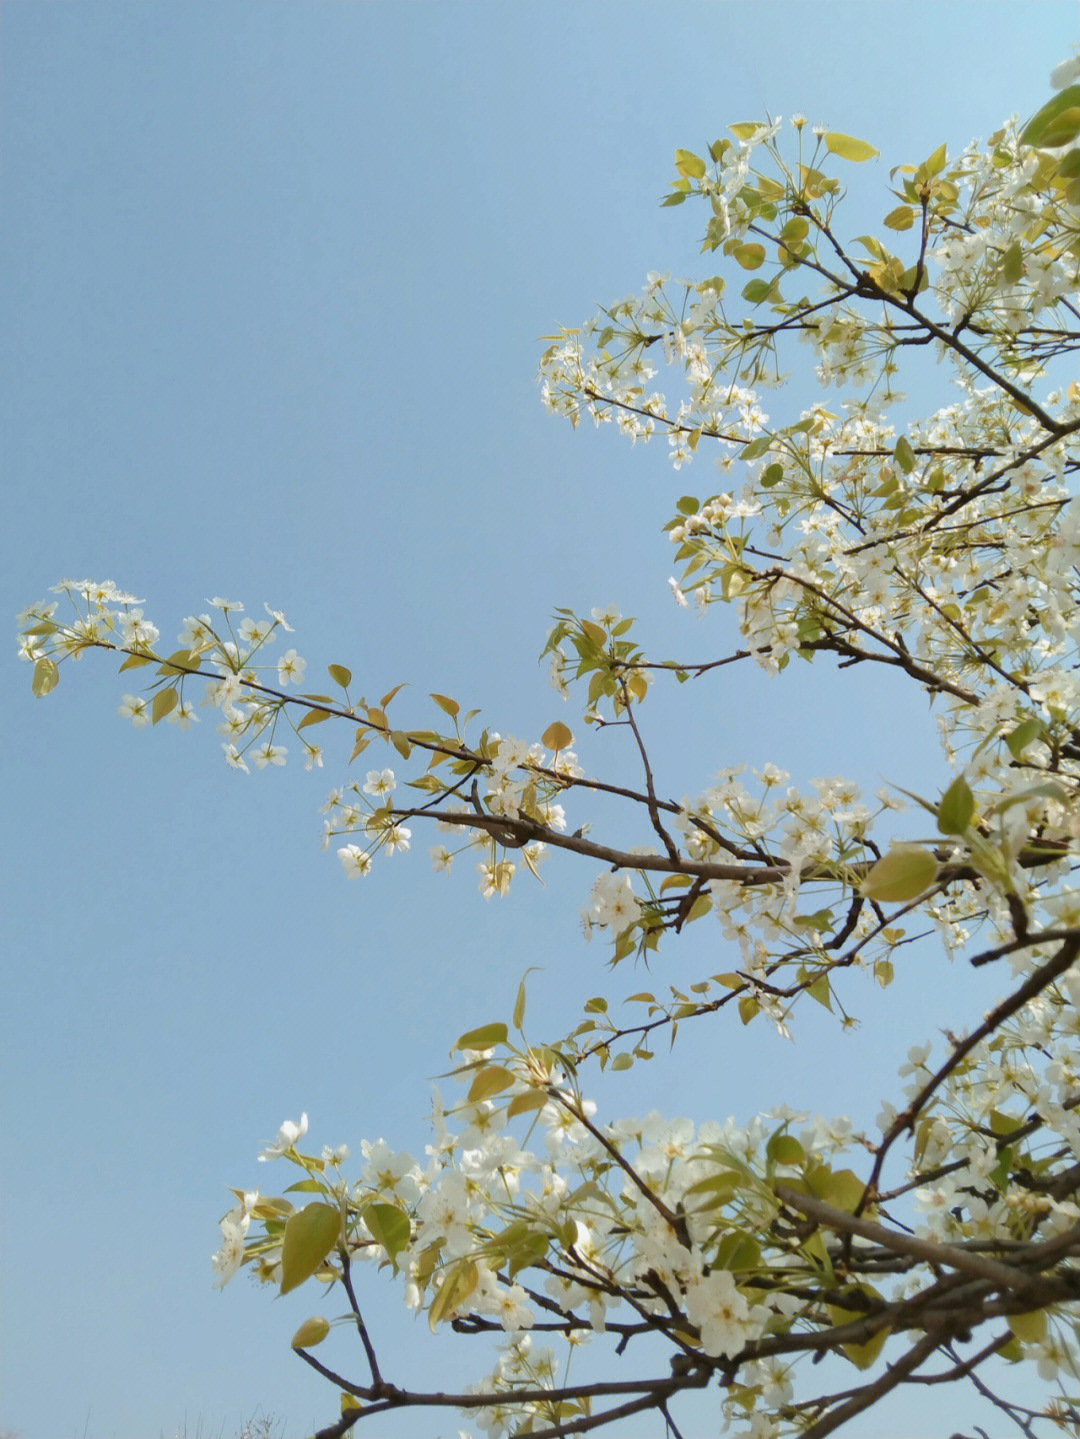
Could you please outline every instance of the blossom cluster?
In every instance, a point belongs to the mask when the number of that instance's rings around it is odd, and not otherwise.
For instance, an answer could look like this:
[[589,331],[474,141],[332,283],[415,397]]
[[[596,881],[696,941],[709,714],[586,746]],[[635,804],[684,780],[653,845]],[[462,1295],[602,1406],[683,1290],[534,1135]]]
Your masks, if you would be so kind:
[[[459,1039],[464,1098],[447,1110],[439,1098],[425,1160],[365,1139],[359,1180],[345,1178],[346,1150],[301,1151],[308,1120],[287,1121],[258,1157],[300,1166],[311,1204],[235,1189],[212,1266],[220,1286],[243,1265],[284,1292],[312,1278],[342,1286],[363,1332],[348,1274],[354,1261],[391,1268],[409,1307],[463,1334],[502,1334],[494,1369],[457,1396],[486,1432],[569,1432],[589,1401],[626,1390],[568,1388],[562,1360],[589,1344],[666,1344],[671,1378],[638,1394],[659,1411],[682,1390],[719,1380],[725,1417],[759,1439],[836,1423],[940,1350],[965,1378],[957,1347],[984,1325],[1006,1321],[984,1353],[1033,1360],[1041,1377],[1077,1379],[1075,1264],[1080,1255],[1080,892],[1073,876],[1080,842],[1080,388],[1068,363],[1080,348],[1080,60],[1054,72],[1060,95],[1023,127],[1009,121],[985,144],[898,168],[880,232],[845,248],[834,222],[843,189],[832,169],[875,156],[868,143],[806,122],[737,125],[704,156],[679,150],[669,203],[704,202],[704,247],[747,275],[736,302],[723,275],[673,282],[663,274],[553,341],[539,363],[543,402],[556,414],[614,424],[634,442],[664,435],[676,470],[713,454],[716,491],[681,496],[669,525],[675,602],[732,606],[741,648],[697,665],[651,658],[615,605],[558,613],[543,656],[564,699],[578,686],[586,725],[628,729],[642,759],[639,788],[585,777],[568,725],[553,722],[537,740],[475,730],[454,699],[434,694],[440,729],[398,728],[387,714],[397,690],[369,705],[343,665],[328,666],[336,697],[299,690],[306,664],[293,649],[269,659],[285,616],[252,619],[226,598],[187,618],[170,655],[137,598],[107,584],[68,580],[20,618],[36,695],[56,688],[61,664],[99,647],[152,674],[148,695],[125,695],[119,712],[135,726],[194,723],[199,681],[233,769],[279,767],[295,735],[311,769],[324,763],[309,727],[335,719],[353,734],[350,766],[376,741],[400,757],[342,781],[324,803],[324,837],[350,878],[369,873],[375,854],[409,851],[418,823],[438,825],[437,871],[469,851],[485,898],[506,894],[517,872],[561,849],[594,865],[581,920],[586,936],[603,931],[618,962],[715,913],[726,957],[695,982],[635,994],[629,1023],[597,995],[576,1027],[547,1045],[512,1044],[502,1023]],[[897,953],[932,934],[945,962],[995,965],[1007,993],[964,1032],[918,1039],[872,1134],[786,1108],[743,1124],[647,1116],[602,1124],[579,1086],[587,1062],[625,1070],[690,1021],[765,1018],[786,1036],[804,995],[833,1010],[843,1026],[860,970],[887,989]],[[929,698],[950,778],[941,793],[868,795],[846,775],[796,782],[780,766],[727,767],[679,798],[658,794],[636,714],[661,675],[687,681],[742,660],[780,677],[795,658],[837,663],[837,685],[877,664]],[[859,1390],[795,1401],[815,1358],[839,1352],[861,1372],[916,1334],[923,1338]],[[926,418],[903,417],[900,378],[921,354],[942,363],[956,393]],[[570,825],[566,807],[598,791],[649,831],[648,845]],[[823,396],[790,421],[771,419],[763,399],[807,353]],[[388,1395],[373,1365],[346,1390],[382,1402]],[[330,1327],[312,1319],[293,1342],[305,1353]],[[663,366],[676,373],[677,399],[654,385]],[[1078,1420],[1068,1395],[1048,1418]]]

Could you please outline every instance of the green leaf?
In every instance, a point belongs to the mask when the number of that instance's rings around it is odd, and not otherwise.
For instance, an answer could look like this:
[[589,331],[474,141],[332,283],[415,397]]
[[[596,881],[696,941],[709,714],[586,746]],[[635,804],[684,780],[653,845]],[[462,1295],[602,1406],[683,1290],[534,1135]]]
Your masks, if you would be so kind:
[[459,1037],[452,1047],[453,1050],[485,1050],[506,1042],[508,1031],[505,1023],[495,1022],[469,1031]]
[[1065,139],[1056,138],[1061,126],[1059,122],[1073,110],[1080,106],[1080,85],[1072,85],[1061,91],[1039,110],[1028,122],[1021,133],[1020,140],[1024,145],[1053,147],[1066,143],[1080,131],[1080,117],[1074,129],[1071,118],[1064,123]]
[[883,224],[888,228],[898,231],[905,231],[911,229],[914,223],[915,211],[911,206],[901,205],[892,210],[884,217]]
[[1024,270],[1022,250],[1019,241],[1014,241],[1004,253],[1002,257],[1000,273],[1003,281],[1008,284],[1015,284],[1021,279]]
[[323,1341],[329,1333],[330,1325],[326,1319],[320,1316],[314,1316],[304,1321],[295,1333],[291,1342],[291,1347],[296,1350],[314,1347]]
[[761,279],[755,279],[748,282],[742,291],[742,298],[755,305],[762,303],[769,295],[772,288],[772,283]]
[[335,664],[328,665],[328,673],[335,683],[344,689],[347,689],[352,679],[352,673],[347,667]]
[[901,436],[897,442],[894,453],[897,464],[903,473],[910,474],[915,467],[915,456],[911,446],[906,437]]
[[478,1283],[478,1274],[475,1262],[470,1259],[461,1259],[447,1269],[444,1279],[429,1308],[429,1326],[433,1330],[444,1317],[452,1316],[476,1288]]
[[762,475],[760,483],[763,488],[770,488],[776,485],[783,479],[783,467],[779,462],[774,462],[767,466]]
[[526,988],[524,979],[519,983],[512,1016],[512,1021],[514,1028],[520,1031],[524,1019],[526,1007]]
[[843,1169],[829,1174],[822,1184],[817,1187],[818,1196],[831,1206],[844,1212],[853,1213],[864,1198],[866,1186],[851,1169]]
[[823,972],[817,976],[807,988],[806,992],[817,1002],[831,1012],[831,993],[828,974]]
[[341,1216],[338,1208],[316,1202],[291,1215],[285,1225],[282,1246],[280,1293],[284,1295],[299,1286],[317,1271],[337,1242],[341,1228]]
[[179,696],[175,687],[168,687],[157,692],[152,702],[151,711],[152,724],[156,725],[174,709],[179,701]]
[[[891,1331],[889,1326],[885,1326],[863,1344],[848,1343],[841,1346],[843,1354],[861,1371],[870,1368],[877,1359]],[[851,1318],[860,1318],[864,1316],[860,1313],[851,1315]]]
[[923,164],[922,168],[930,175],[936,175],[945,167],[947,155],[947,146],[943,141],[932,153]]
[[879,154],[878,150],[867,142],[836,132],[827,132],[824,137],[828,151],[844,159],[854,162],[862,162],[875,157]]
[[769,452],[774,438],[769,435],[763,435],[750,442],[740,451],[738,458],[742,461],[749,461],[759,458]]
[[408,759],[411,753],[411,744],[406,734],[399,730],[393,730],[390,735],[391,741],[398,752],[404,759]]
[[960,775],[950,784],[942,798],[937,811],[937,826],[940,833],[950,835],[963,835],[967,830],[971,822],[975,807],[974,796],[964,777]]
[[143,666],[152,662],[153,656],[140,654],[136,653],[128,656],[119,667],[119,672]]
[[767,1146],[767,1157],[773,1164],[785,1166],[802,1164],[806,1157],[803,1147],[796,1137],[788,1134],[778,1133],[771,1138]]
[[456,718],[460,709],[459,703],[451,698],[441,694],[435,693],[431,693],[431,697],[442,710],[452,718]]
[[37,697],[42,697],[48,694],[56,687],[59,677],[58,665],[50,658],[40,658],[35,662],[32,678],[32,692]]
[[472,1103],[478,1103],[508,1088],[516,1081],[516,1077],[512,1071],[500,1066],[486,1066],[477,1072],[468,1091],[468,1100]]
[[373,1238],[381,1245],[391,1259],[409,1245],[411,1238],[411,1225],[408,1215],[396,1205],[386,1202],[375,1202],[365,1206],[362,1213],[364,1221]]
[[738,264],[744,269],[753,270],[758,268],[763,264],[767,253],[762,245],[754,243],[739,243],[734,248],[732,252]]
[[1024,1343],[1038,1343],[1045,1337],[1047,1326],[1046,1310],[1037,1310],[1019,1314],[1006,1315],[1006,1321],[1015,1336]]
[[1033,716],[1023,721],[1005,736],[1005,742],[1014,758],[1019,759],[1024,750],[1032,743],[1043,738],[1046,732],[1044,723],[1039,719]]
[[803,216],[794,216],[786,222],[780,232],[779,238],[789,246],[793,248],[806,238],[809,232],[809,223]]
[[897,845],[873,866],[862,882],[861,893],[866,898],[888,903],[908,901],[921,894],[933,883],[938,871],[937,861],[928,850],[914,845]]
[[692,152],[676,148],[675,153],[675,162],[676,168],[682,176],[694,179],[698,179],[704,176],[706,169],[704,160]]

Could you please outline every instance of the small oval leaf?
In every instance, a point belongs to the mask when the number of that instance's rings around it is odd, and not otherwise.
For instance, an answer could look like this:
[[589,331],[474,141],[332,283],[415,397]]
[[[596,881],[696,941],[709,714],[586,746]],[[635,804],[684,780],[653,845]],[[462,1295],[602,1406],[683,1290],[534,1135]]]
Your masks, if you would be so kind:
[[500,1066],[486,1066],[477,1072],[470,1086],[468,1093],[468,1101],[475,1104],[507,1089],[515,1082],[516,1078],[512,1071]]
[[296,1350],[311,1348],[322,1342],[330,1331],[330,1324],[326,1319],[320,1316],[313,1316],[304,1321],[295,1333],[291,1342],[291,1347]]
[[938,862],[928,850],[913,845],[897,845],[873,866],[862,882],[861,893],[865,898],[887,902],[903,902],[914,898],[925,891],[933,882],[938,872]]
[[766,252],[762,245],[754,243],[737,244],[732,252],[738,264],[744,269],[753,270],[758,268],[765,262]]
[[154,697],[151,708],[152,725],[156,725],[174,709],[180,700],[177,691],[174,687],[168,687],[157,692]]
[[569,746],[573,741],[573,734],[566,725],[556,720],[546,728],[541,737],[542,742],[548,750],[559,751]]
[[948,835],[963,835],[967,830],[973,817],[975,806],[974,796],[963,775],[959,775],[950,785],[943,796],[937,811],[937,827],[940,833]]
[[292,1214],[285,1224],[282,1245],[280,1294],[284,1295],[304,1282],[319,1268],[338,1240],[341,1226],[341,1216],[338,1208],[315,1202]]
[[836,132],[827,132],[824,137],[829,152],[849,161],[862,162],[875,157],[879,154],[878,150],[867,142]]
[[411,1239],[411,1225],[408,1215],[395,1205],[385,1202],[376,1202],[366,1206],[363,1211],[364,1222],[372,1236],[384,1249],[391,1259],[408,1246]]
[[505,1043],[508,1033],[506,1023],[496,1022],[469,1031],[460,1036],[452,1048],[456,1050],[486,1050],[498,1044]]
[[32,679],[32,692],[37,697],[43,697],[52,691],[58,683],[59,673],[57,664],[51,658],[40,658],[35,662]]

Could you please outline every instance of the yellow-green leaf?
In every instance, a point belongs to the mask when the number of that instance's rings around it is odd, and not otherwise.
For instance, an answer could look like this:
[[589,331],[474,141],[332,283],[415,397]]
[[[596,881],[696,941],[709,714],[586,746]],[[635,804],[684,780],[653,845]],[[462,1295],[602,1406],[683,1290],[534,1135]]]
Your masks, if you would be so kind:
[[817,1189],[820,1198],[834,1208],[849,1213],[853,1213],[865,1195],[865,1185],[851,1169],[843,1169],[829,1173]]
[[444,695],[432,692],[430,696],[442,710],[452,718],[456,718],[460,709],[459,703],[451,698]]
[[298,722],[296,726],[297,731],[309,726],[320,723],[331,718],[331,714],[327,711],[318,709],[312,709],[307,712]]
[[408,759],[411,753],[411,744],[406,734],[399,730],[393,730],[390,735],[391,741],[398,752],[404,759]]
[[129,655],[119,667],[119,672],[143,666],[152,662],[153,655],[135,654]]
[[897,442],[894,453],[898,465],[903,473],[910,474],[915,464],[915,456],[909,441],[902,435]]
[[1006,1316],[1006,1321],[1015,1336],[1024,1343],[1040,1343],[1046,1335],[1047,1318],[1045,1309]]
[[883,224],[888,228],[898,231],[905,231],[913,227],[915,216],[915,211],[911,206],[901,205],[892,210],[884,217]]
[[865,1370],[872,1366],[878,1357],[890,1332],[889,1327],[884,1327],[863,1344],[849,1343],[841,1346],[843,1354],[860,1370]]
[[408,1215],[395,1205],[387,1202],[377,1202],[366,1205],[363,1211],[364,1222],[372,1236],[383,1248],[391,1259],[409,1244],[411,1237],[411,1225]]
[[515,1082],[516,1078],[512,1071],[500,1066],[487,1066],[476,1072],[468,1092],[469,1102],[477,1103],[505,1090]]
[[185,648],[176,651],[161,663],[157,672],[162,675],[175,675],[189,673],[198,668],[198,657],[192,655],[191,651]]
[[807,988],[807,993],[817,1002],[831,1012],[831,992],[828,974],[822,971]]
[[347,667],[335,664],[328,665],[328,672],[331,678],[342,688],[346,689],[351,682],[352,676],[351,672]]
[[1045,733],[1045,726],[1042,720],[1035,717],[1031,717],[1023,721],[1005,736],[1006,744],[1014,758],[1018,759],[1024,750],[1033,742],[1044,737]]
[[452,1048],[456,1050],[485,1050],[506,1042],[508,1031],[505,1023],[495,1022],[469,1031],[460,1036]]
[[512,1118],[521,1113],[530,1112],[544,1107],[548,1100],[547,1094],[540,1090],[527,1090],[513,1097],[506,1108],[507,1119]]
[[174,709],[180,700],[176,688],[168,687],[157,692],[152,701],[151,712],[152,724],[156,725]]
[[559,751],[569,746],[573,740],[572,733],[566,725],[556,720],[546,728],[541,737],[542,742],[545,747],[553,751]]
[[938,871],[937,861],[928,850],[912,845],[896,845],[873,866],[862,882],[861,892],[865,898],[889,903],[909,901],[922,893],[933,883]]
[[854,162],[862,162],[878,156],[878,150],[867,142],[836,132],[827,132],[824,137],[827,149],[838,157]]
[[767,1146],[767,1155],[770,1161],[776,1164],[785,1166],[801,1164],[806,1156],[802,1145],[794,1136],[780,1132],[772,1137]]
[[675,167],[681,175],[695,180],[704,176],[706,169],[703,159],[692,152],[682,149],[675,149]]
[[442,1283],[431,1303],[429,1311],[429,1327],[434,1330],[438,1322],[445,1317],[452,1317],[478,1285],[478,1275],[475,1263],[470,1259],[463,1259],[450,1266]]
[[754,243],[740,243],[735,246],[732,253],[738,264],[744,269],[753,270],[758,268],[763,264],[766,257],[766,251],[762,245]]
[[743,995],[738,1002],[738,1011],[741,1022],[746,1025],[756,1016],[760,1008],[758,1001],[753,995]]
[[1001,262],[1001,275],[1004,282],[1010,284],[1015,284],[1021,279],[1024,270],[1023,259],[1023,253],[1019,241],[1014,241],[1003,254]]
[[330,1331],[330,1324],[326,1319],[320,1316],[313,1316],[304,1321],[295,1333],[290,1346],[297,1350],[311,1348],[322,1342]]
[[1057,138],[1058,130],[1062,128],[1059,122],[1072,110],[1080,107],[1080,85],[1072,85],[1061,91],[1042,107],[1029,121],[1020,135],[1020,140],[1024,145],[1053,147],[1066,143],[1080,131],[1080,116],[1076,128],[1067,134],[1072,125],[1071,119],[1064,123],[1065,139]]
[[37,697],[43,697],[52,691],[58,683],[59,673],[57,664],[50,658],[40,658],[35,662],[32,678],[32,692]]
[[937,827],[940,833],[948,835],[963,835],[967,830],[973,817],[975,806],[974,796],[963,775],[960,775],[950,784],[942,798],[937,811]]
[[341,1224],[341,1216],[338,1208],[315,1202],[292,1214],[285,1224],[282,1246],[280,1293],[284,1294],[299,1286],[318,1270],[339,1239]]

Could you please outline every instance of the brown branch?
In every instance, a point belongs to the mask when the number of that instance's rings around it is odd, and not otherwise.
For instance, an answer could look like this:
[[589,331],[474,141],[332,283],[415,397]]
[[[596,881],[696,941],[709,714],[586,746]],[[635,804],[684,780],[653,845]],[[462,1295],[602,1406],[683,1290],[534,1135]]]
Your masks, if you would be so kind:
[[838,1210],[812,1197],[793,1190],[788,1185],[776,1185],[774,1192],[783,1203],[823,1226],[838,1233],[859,1236],[897,1253],[913,1257],[933,1267],[945,1267],[987,1280],[997,1287],[1020,1293],[1032,1287],[1034,1277],[999,1261],[934,1241],[890,1229],[878,1223]]
[[1072,932],[1055,955],[1042,965],[1010,996],[994,1008],[983,1023],[967,1038],[955,1045],[951,1055],[930,1078],[910,1103],[893,1121],[879,1146],[872,1173],[864,1198],[860,1203],[860,1213],[867,1199],[875,1194],[888,1150],[903,1131],[913,1127],[916,1118],[926,1102],[973,1048],[1062,974],[1070,968],[1080,950],[1080,933]]

